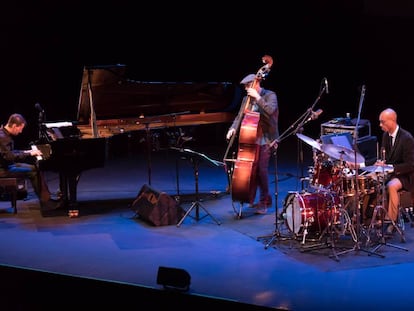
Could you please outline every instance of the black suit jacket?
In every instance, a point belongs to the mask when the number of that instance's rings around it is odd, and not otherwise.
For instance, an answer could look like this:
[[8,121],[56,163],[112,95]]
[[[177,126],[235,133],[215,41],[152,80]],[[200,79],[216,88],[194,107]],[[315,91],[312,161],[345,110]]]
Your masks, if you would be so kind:
[[396,177],[400,180],[402,184],[404,189],[414,193],[414,139],[411,133],[405,130],[400,127],[397,133],[393,147],[392,144],[391,138],[387,132],[383,133],[381,145],[385,150],[386,163],[394,165],[394,171],[389,178]]

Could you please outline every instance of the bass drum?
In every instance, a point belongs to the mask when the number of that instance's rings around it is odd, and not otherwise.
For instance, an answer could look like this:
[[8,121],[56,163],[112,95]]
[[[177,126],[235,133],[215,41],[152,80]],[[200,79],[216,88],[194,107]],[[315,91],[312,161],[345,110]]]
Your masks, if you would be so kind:
[[309,193],[289,192],[284,201],[283,215],[287,226],[290,231],[297,235],[303,234],[305,229],[307,229],[308,233],[320,234],[329,224],[338,224],[340,219],[339,207],[339,197],[334,193],[321,192],[317,193]]

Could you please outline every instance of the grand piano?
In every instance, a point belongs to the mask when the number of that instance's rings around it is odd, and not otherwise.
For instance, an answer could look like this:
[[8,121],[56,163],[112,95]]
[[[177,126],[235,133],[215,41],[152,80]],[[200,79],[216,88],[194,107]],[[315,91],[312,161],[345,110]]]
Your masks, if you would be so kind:
[[104,167],[108,152],[109,142],[115,137],[126,133],[139,132],[147,133],[151,130],[230,122],[234,119],[234,113],[228,109],[234,101],[237,91],[231,82],[155,82],[139,81],[128,78],[125,65],[119,65],[92,66],[83,68],[77,115],[77,120],[73,122],[44,123],[42,127],[41,141],[43,146],[50,146],[50,156],[39,162],[40,169],[58,172],[60,177],[60,185],[65,205],[70,206],[77,206],[77,184],[83,171],[94,168]]
[[127,78],[125,65],[85,67],[83,73],[80,97],[78,108],[78,128],[82,131],[82,138],[97,137],[108,137],[128,131],[144,130],[148,128],[162,128],[174,126],[185,126],[227,122],[233,120],[234,114],[226,111],[234,99],[236,93],[233,84],[229,82],[153,82],[139,81]]

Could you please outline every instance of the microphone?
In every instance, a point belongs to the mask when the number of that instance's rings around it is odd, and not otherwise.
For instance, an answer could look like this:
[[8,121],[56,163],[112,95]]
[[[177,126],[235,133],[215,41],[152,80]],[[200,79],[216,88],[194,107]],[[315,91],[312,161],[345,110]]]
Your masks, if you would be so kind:
[[381,150],[381,161],[385,162],[386,160],[386,151],[384,147],[382,147]]
[[39,112],[44,112],[44,110],[39,103],[37,103],[36,102],[35,107]]
[[323,110],[321,109],[316,110],[318,111],[312,111],[311,114],[310,118],[308,119],[313,120],[319,119],[318,118],[323,112]]
[[325,88],[326,94],[329,94],[328,81],[326,77],[324,78]]

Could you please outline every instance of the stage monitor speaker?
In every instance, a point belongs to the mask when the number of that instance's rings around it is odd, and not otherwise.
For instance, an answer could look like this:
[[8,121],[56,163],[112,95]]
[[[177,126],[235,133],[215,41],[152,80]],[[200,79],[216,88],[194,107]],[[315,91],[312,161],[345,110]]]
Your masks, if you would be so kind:
[[132,204],[132,208],[141,219],[155,226],[176,225],[183,215],[183,210],[173,198],[164,192],[157,191],[144,183],[138,195]]
[[163,285],[164,289],[173,289],[183,291],[188,291],[190,286],[191,278],[190,274],[186,271],[182,269],[175,268],[171,268],[160,266],[158,270],[157,279],[157,284]]

